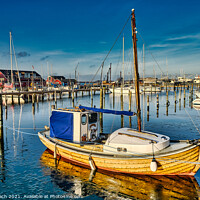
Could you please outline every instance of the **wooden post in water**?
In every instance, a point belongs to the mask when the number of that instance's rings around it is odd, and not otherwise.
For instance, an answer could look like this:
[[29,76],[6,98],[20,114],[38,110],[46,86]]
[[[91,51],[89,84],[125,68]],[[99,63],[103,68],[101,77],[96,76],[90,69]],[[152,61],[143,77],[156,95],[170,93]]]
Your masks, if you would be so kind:
[[39,102],[39,94],[36,94],[36,101],[38,105]]
[[168,116],[168,108],[170,104],[170,102],[168,100],[168,90],[166,93],[166,116]]
[[131,105],[132,97],[132,93],[129,89],[129,113],[131,110]]
[[184,89],[184,109],[185,107],[185,98],[186,100],[185,95],[186,95],[185,88]]
[[4,95],[5,101],[5,109],[7,109],[7,95]]
[[11,101],[12,99],[12,105],[14,105],[14,101],[13,92],[12,90]]
[[[123,88],[121,84],[121,110],[122,112],[124,108],[123,105]],[[124,127],[124,117],[125,116],[121,115],[121,127]]]
[[105,93],[106,89],[107,88],[103,87],[103,107],[105,110]]
[[157,93],[157,119],[159,116],[159,95]]
[[149,106],[149,95],[147,95],[147,121],[149,121],[149,109],[150,111]]
[[93,107],[93,97],[92,86],[91,89],[91,107]]
[[72,89],[72,105],[74,108],[74,89]]
[[193,100],[193,84],[192,82],[191,93],[191,103]]
[[174,111],[176,114],[176,106],[177,102],[176,97],[176,91],[174,91],[175,98],[174,103],[175,108],[174,106]]
[[[103,109],[103,91],[101,87],[100,92],[100,109]],[[102,133],[103,130],[103,113],[100,112],[99,114],[100,120],[100,127]]]
[[181,110],[181,87],[179,90],[179,110]]
[[56,93],[54,95],[55,107],[57,107],[57,92],[56,89],[54,93]]
[[18,105],[20,105],[20,93],[19,91],[18,98]]
[[113,93],[112,91],[113,97],[113,109],[115,106],[115,88],[114,83],[112,87],[113,87]]
[[2,94],[0,94],[0,140],[2,143],[3,139],[3,105],[2,98]]

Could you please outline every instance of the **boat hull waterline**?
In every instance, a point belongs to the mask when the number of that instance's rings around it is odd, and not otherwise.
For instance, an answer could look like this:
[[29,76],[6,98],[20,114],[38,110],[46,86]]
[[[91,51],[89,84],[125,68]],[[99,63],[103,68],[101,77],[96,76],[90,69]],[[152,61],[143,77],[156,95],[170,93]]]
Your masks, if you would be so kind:
[[106,153],[101,151],[103,145],[82,145],[63,141],[58,139],[54,139],[46,137],[45,132],[39,132],[38,134],[41,141],[50,151],[54,152],[56,148],[56,153],[58,157],[61,157],[72,163],[89,168],[90,168],[89,157],[91,157],[98,171],[108,171],[114,173],[132,174],[147,175],[187,175],[194,176],[200,167],[199,163],[199,146],[194,144],[189,144],[175,151],[156,155],[155,156],[156,161],[158,166],[155,172],[151,171],[150,166],[152,159],[151,155],[140,157],[136,155],[125,155]]

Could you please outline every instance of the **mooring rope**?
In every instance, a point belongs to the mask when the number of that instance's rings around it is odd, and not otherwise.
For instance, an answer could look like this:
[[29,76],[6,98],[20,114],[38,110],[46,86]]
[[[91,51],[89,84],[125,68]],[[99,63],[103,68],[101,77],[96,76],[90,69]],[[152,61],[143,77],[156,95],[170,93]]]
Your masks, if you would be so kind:
[[[37,134],[30,133],[28,132],[20,131],[20,130],[16,128],[12,128],[8,126],[3,125],[5,126],[4,127],[10,130],[12,130],[16,132],[23,133],[24,134],[37,136]],[[33,129],[34,129],[34,128],[33,127]],[[42,128],[41,127],[41,129],[42,129]]]

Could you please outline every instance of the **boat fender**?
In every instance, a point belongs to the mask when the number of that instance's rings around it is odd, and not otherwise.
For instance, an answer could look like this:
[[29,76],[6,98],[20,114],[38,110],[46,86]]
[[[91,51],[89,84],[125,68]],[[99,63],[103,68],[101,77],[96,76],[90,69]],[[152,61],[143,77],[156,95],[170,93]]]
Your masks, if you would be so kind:
[[94,162],[91,156],[89,156],[89,162],[91,169],[92,170],[96,170],[96,167]]
[[154,157],[151,162],[150,167],[151,171],[156,172],[157,170],[157,162]]

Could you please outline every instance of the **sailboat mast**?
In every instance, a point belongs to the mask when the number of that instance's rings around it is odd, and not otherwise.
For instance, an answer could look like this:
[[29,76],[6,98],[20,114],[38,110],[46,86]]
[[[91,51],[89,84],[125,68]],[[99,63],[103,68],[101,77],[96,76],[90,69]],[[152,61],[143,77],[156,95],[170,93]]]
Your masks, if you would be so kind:
[[11,68],[11,84],[13,84],[14,83],[13,78],[13,71],[12,58],[12,37],[11,32],[9,32],[10,38],[10,54]]
[[136,97],[137,113],[138,129],[140,132],[141,130],[141,117],[140,102],[139,85],[139,77],[138,68],[137,51],[137,44],[136,31],[136,27],[135,16],[134,9],[132,9],[132,15],[131,19],[132,31],[133,49],[134,65],[135,82],[135,89]]

